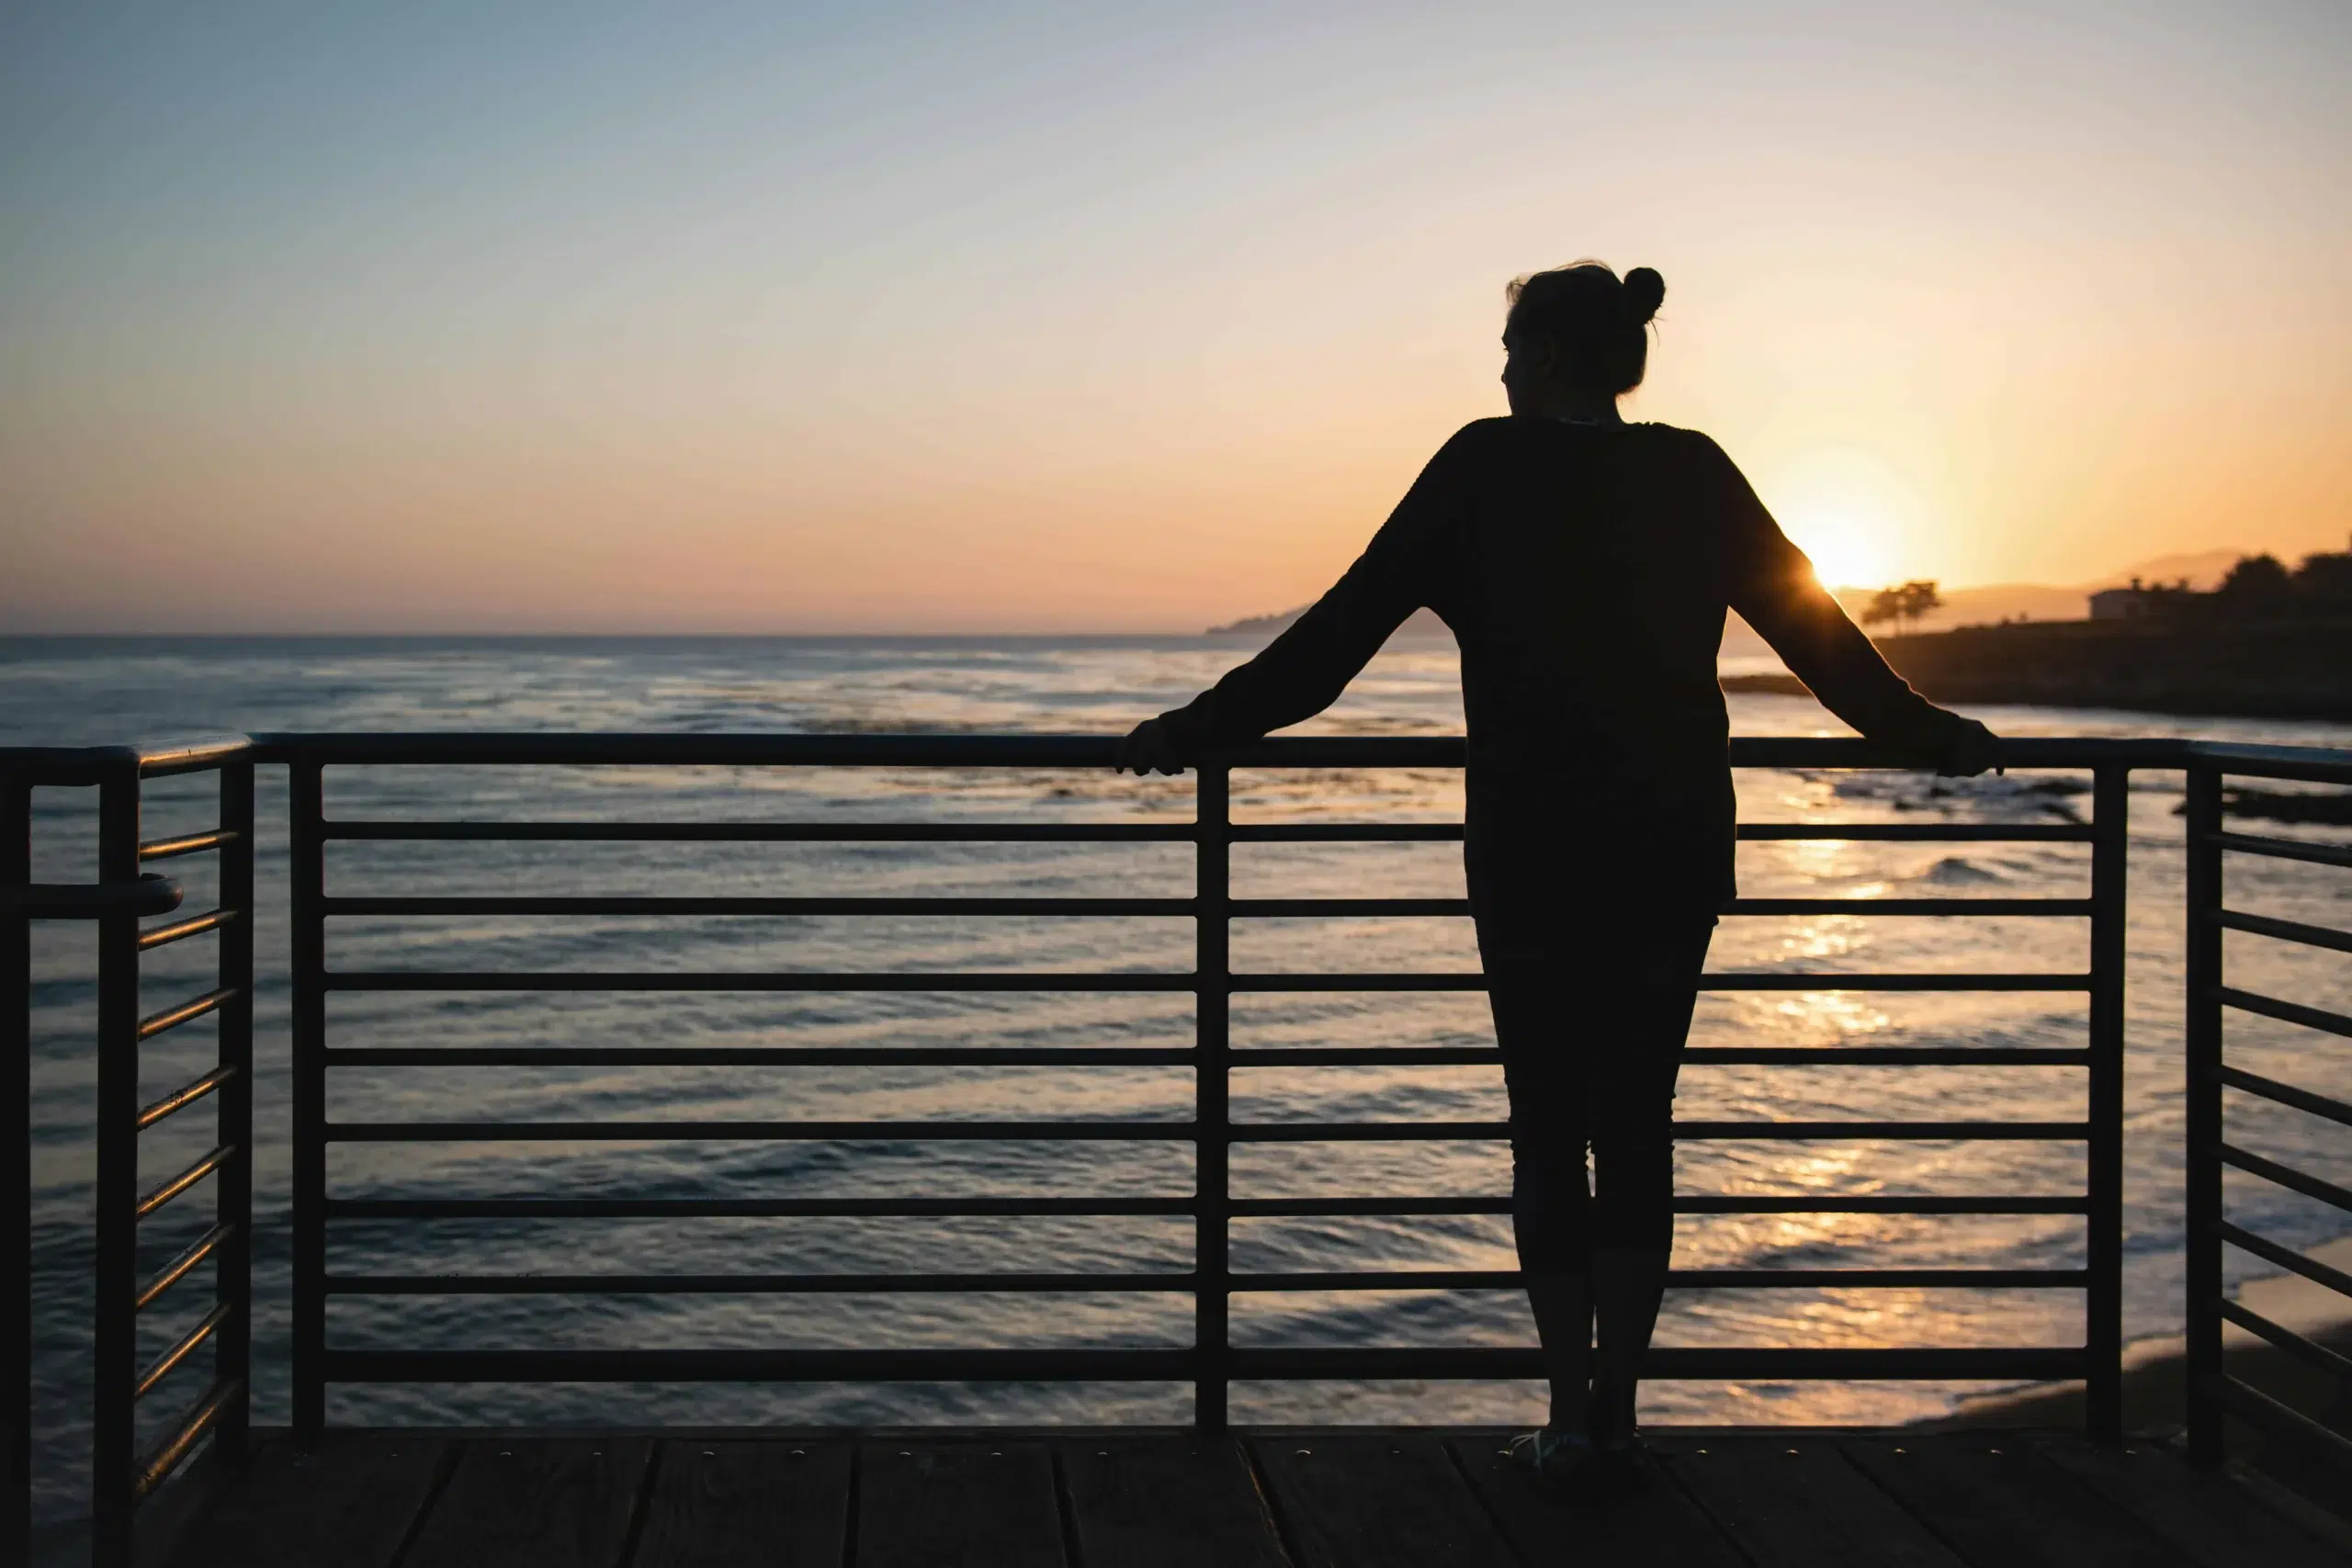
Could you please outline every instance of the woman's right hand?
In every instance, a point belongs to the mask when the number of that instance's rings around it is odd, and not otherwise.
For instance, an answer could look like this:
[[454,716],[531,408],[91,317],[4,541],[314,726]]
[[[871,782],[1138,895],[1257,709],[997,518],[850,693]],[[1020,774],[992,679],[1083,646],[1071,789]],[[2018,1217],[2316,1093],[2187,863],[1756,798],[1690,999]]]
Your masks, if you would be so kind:
[[1941,776],[1976,776],[1987,771],[2000,772],[1999,739],[1982,722],[1940,709],[1945,721],[1932,746],[1936,771]]
[[1171,776],[1182,773],[1186,765],[1180,755],[1175,739],[1161,718],[1156,717],[1140,722],[1119,744],[1115,754],[1114,772],[1132,772],[1140,777],[1155,772]]

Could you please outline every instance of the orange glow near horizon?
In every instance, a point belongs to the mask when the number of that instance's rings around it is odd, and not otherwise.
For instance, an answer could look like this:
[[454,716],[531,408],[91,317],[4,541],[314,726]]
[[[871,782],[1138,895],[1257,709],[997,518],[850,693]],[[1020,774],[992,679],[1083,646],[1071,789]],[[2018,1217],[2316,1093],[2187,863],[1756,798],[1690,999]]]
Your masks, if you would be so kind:
[[1,57],[0,631],[1178,632],[1306,601],[1340,572],[1453,428],[1501,410],[1497,340],[1507,278],[1585,254],[1659,267],[1669,286],[1648,380],[1627,415],[1701,427],[1721,440],[1831,584],[2086,582],[2174,551],[2341,549],[2352,523],[2352,142],[2332,69],[2352,40],[2342,9],[2257,17],[2177,4],[2084,17],[1913,17],[1828,3],[1806,7],[1693,6],[1677,21],[1392,16],[1277,23],[1239,6],[1141,22],[1083,12],[1013,24],[944,10],[917,24],[783,11],[692,27],[609,16],[555,30],[529,7],[460,29],[417,17],[185,18],[131,40],[64,14],[25,20]]

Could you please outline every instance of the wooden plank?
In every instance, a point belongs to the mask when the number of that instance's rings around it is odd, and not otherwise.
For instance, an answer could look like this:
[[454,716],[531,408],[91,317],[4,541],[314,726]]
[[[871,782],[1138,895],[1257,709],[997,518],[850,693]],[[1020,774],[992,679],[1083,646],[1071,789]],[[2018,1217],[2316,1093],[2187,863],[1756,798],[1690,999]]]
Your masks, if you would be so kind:
[[2031,1443],[2038,1455],[2130,1515],[2184,1556],[2206,1568],[2235,1568],[2252,1561],[2275,1568],[2347,1568],[2352,1557],[2315,1539],[2226,1477],[2201,1472],[2153,1444],[2132,1441],[2114,1448],[2061,1434],[2035,1434]]
[[1849,1457],[1970,1562],[1995,1568],[2068,1568],[2093,1562],[2120,1568],[2181,1568],[2189,1562],[2091,1490],[2083,1487],[2036,1454],[2021,1434],[1993,1432],[1847,1440],[1841,1445]]
[[632,1568],[839,1568],[845,1551],[854,1447],[847,1442],[678,1439],[662,1444]]
[[1301,1568],[1419,1568],[1441,1562],[1450,1568],[1516,1568],[1514,1558],[1436,1436],[1414,1433],[1253,1438],[1250,1449],[1271,1488],[1274,1506]]
[[1758,1568],[1815,1568],[1827,1563],[1870,1563],[1875,1568],[1959,1568],[1962,1562],[1841,1454],[1829,1440],[1817,1437],[1715,1437],[1654,1439],[1661,1468],[1707,1511]]
[[1200,1563],[1225,1568],[1287,1568],[1270,1514],[1240,1448],[1230,1438],[1160,1438],[1069,1440],[1057,1446],[1079,1559],[1087,1568],[1193,1568]]
[[622,1558],[652,1450],[649,1438],[487,1438],[469,1440],[441,1495],[428,1513],[408,1562],[445,1568],[616,1568]]
[[1514,1549],[1527,1564],[1634,1568],[1746,1568],[1747,1561],[1700,1507],[1673,1483],[1661,1477],[1645,1488],[1619,1498],[1570,1500],[1539,1483],[1508,1455],[1509,1433],[1455,1437],[1449,1443],[1467,1480]]
[[879,1440],[862,1444],[858,1455],[856,1568],[1065,1568],[1066,1562],[1051,1453],[1043,1443],[1032,1441]]
[[352,1434],[329,1436],[311,1446],[279,1438],[261,1445],[217,1506],[175,1559],[175,1568],[311,1568],[328,1562],[351,1568],[383,1568],[393,1562],[440,1479],[450,1445],[440,1439]]

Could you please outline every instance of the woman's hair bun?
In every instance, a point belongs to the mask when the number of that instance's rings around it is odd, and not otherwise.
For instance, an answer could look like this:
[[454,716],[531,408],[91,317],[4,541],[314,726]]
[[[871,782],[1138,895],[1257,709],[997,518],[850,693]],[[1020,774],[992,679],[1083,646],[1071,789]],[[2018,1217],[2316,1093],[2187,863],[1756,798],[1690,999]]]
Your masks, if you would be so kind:
[[1662,303],[1666,290],[1661,274],[1652,267],[1641,266],[1629,270],[1623,278],[1623,298],[1633,321],[1637,324],[1646,323],[1653,318]]
[[1510,284],[1506,336],[1549,339],[1562,356],[1569,379],[1621,394],[1638,386],[1644,378],[1648,343],[1646,326],[1663,300],[1666,287],[1658,271],[1645,267],[1634,268],[1621,280],[1611,269],[1593,260],[1521,276]]

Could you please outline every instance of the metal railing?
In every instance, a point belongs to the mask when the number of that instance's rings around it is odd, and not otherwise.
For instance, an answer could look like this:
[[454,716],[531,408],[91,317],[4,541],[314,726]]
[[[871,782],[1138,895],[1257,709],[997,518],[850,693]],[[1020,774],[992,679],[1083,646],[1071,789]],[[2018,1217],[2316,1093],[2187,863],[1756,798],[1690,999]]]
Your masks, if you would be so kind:
[[[1466,915],[1464,900],[1440,898],[1235,898],[1228,863],[1236,842],[1459,840],[1460,824],[1250,824],[1230,819],[1233,769],[1461,767],[1458,739],[1277,739],[1199,771],[1193,823],[998,824],[356,821],[325,818],[322,778],[328,768],[481,764],[1077,769],[1108,766],[1110,741],[1070,738],[300,735],[269,738],[291,768],[295,1114],[294,1383],[297,1428],[319,1428],[331,1383],[409,1381],[1170,1381],[1193,1383],[1198,1423],[1223,1426],[1234,1380],[1535,1377],[1542,1369],[1532,1348],[1268,1348],[1231,1345],[1227,1305],[1235,1292],[1510,1288],[1510,1270],[1235,1271],[1228,1261],[1231,1222],[1241,1218],[1504,1213],[1503,1197],[1249,1198],[1229,1191],[1229,1151],[1240,1143],[1504,1138],[1501,1122],[1236,1122],[1228,1111],[1229,1073],[1247,1067],[1497,1063],[1492,1047],[1236,1049],[1227,1037],[1235,993],[1482,991],[1477,973],[1244,973],[1230,967],[1232,922],[1265,918]],[[2082,1190],[2032,1195],[1684,1197],[1682,1213],[2080,1214],[2086,1224],[2085,1268],[1679,1270],[1675,1287],[2074,1289],[2085,1292],[2085,1340],[2079,1348],[1660,1348],[1650,1370],[1673,1378],[2084,1379],[2095,1430],[2120,1427],[2122,996],[2127,746],[2095,741],[2015,743],[2010,766],[2091,770],[2095,819],[2087,824],[1744,824],[1743,839],[2086,842],[2092,852],[2089,897],[1740,900],[1732,915],[2034,916],[2087,919],[2086,967],[2064,973],[1711,973],[1709,990],[2075,992],[2087,997],[2087,1038],[2083,1048],[1697,1047],[1688,1060],[1718,1064],[2067,1067],[2088,1069],[2088,1104],[2080,1121],[1680,1122],[1679,1139],[2045,1140],[2085,1146]],[[503,1276],[339,1279],[327,1271],[328,1230],[335,1221],[1041,1214],[1190,1216],[1196,1229],[1190,1271],[1148,1275]],[[782,1140],[1168,1140],[1193,1146],[1197,1186],[1187,1198],[339,1199],[326,1181],[328,1147],[352,1142],[667,1139]],[[343,1350],[327,1345],[327,1301],[338,1292],[1153,1291],[1193,1294],[1195,1340],[1189,1348]],[[1190,1066],[1194,1111],[1188,1122],[331,1122],[326,1114],[329,1077],[339,1066],[633,1065],[683,1061],[837,1066]],[[324,1004],[334,992],[878,991],[1156,991],[1193,997],[1197,1033],[1191,1048],[461,1047],[330,1046]],[[336,970],[326,964],[328,924],[345,917],[929,915],[1182,916],[1195,922],[1191,972],[822,973]],[[1196,880],[1189,898],[395,897],[329,895],[324,870],[330,843],[380,840],[1191,842]],[[1735,740],[1731,761],[1741,767],[1899,767],[1902,760],[1857,741]]]
[[[242,738],[186,747],[0,752],[0,889],[5,889],[0,1028],[6,1030],[8,1101],[0,1107],[16,1169],[28,1168],[31,921],[92,919],[96,926],[96,1266],[90,1483],[94,1555],[102,1563],[129,1562],[138,1507],[213,1438],[224,1451],[242,1452],[246,1441],[251,1323],[254,763],[251,745]],[[11,1540],[25,1539],[30,1510],[29,1217],[10,1237],[6,1286]],[[97,882],[79,886],[31,882],[31,796],[40,787],[96,788],[98,797]],[[141,837],[141,785],[150,779],[210,772],[219,775],[218,818],[209,829],[162,839]],[[218,1044],[212,1067],[150,1102],[141,1101],[141,1047],[170,1031],[216,1014]],[[144,953],[205,935],[216,939],[214,984],[204,993],[142,1012],[140,962]],[[141,1187],[141,1134],[209,1102],[216,1120],[208,1153],[159,1182]],[[189,1245],[143,1280],[139,1269],[141,1226],[209,1180],[213,1222]],[[138,1359],[140,1318],[210,1265],[214,1302],[194,1325],[142,1367]],[[144,918],[177,912],[185,896],[176,881],[143,869],[152,863],[203,853],[218,857],[218,907],[149,925]],[[198,1365],[209,1347],[211,1376],[143,1452],[138,1439],[140,1406]]]
[[2188,1436],[2192,1457],[2211,1463],[2222,1459],[2224,1415],[2236,1416],[2293,1450],[2352,1469],[2352,1440],[2232,1375],[2223,1359],[2223,1325],[2234,1325],[2352,1387],[2352,1359],[2225,1296],[2223,1247],[2234,1247],[2352,1299],[2352,1277],[2233,1221],[2225,1201],[2224,1171],[2237,1171],[2351,1214],[2352,1190],[2233,1143],[2226,1117],[2229,1090],[2344,1126],[2352,1126],[2352,1103],[2231,1065],[2225,1055],[2225,1017],[2234,1011],[2343,1038],[2352,1038],[2352,1016],[2231,986],[2224,966],[2225,932],[2237,931],[2300,947],[2352,953],[2352,931],[2234,909],[2226,904],[2224,867],[2230,856],[2352,869],[2352,845],[2232,831],[2224,826],[2224,780],[2242,777],[2352,785],[2352,759],[2277,748],[2199,746],[2189,759],[2187,782],[2188,855],[2186,985]]
[[[26,1050],[31,919],[88,917],[99,921],[98,1309],[93,1484],[100,1562],[125,1562],[138,1503],[213,1435],[230,1454],[243,1450],[250,1314],[253,775],[255,764],[286,765],[289,783],[293,1419],[300,1433],[323,1428],[331,1386],[403,1382],[1189,1382],[1202,1427],[1225,1425],[1229,1384],[1241,1380],[1536,1378],[1533,1349],[1455,1346],[1276,1348],[1233,1344],[1227,1305],[1235,1293],[1511,1288],[1513,1270],[1249,1270],[1231,1264],[1233,1223],[1260,1218],[1503,1215],[1505,1197],[1387,1193],[1261,1198],[1233,1191],[1231,1151],[1247,1144],[1503,1139],[1503,1122],[1235,1121],[1230,1075],[1242,1068],[1495,1064],[1492,1046],[1239,1046],[1230,1040],[1231,998],[1250,993],[1481,991],[1478,973],[1236,971],[1234,922],[1290,918],[1464,916],[1458,897],[1250,898],[1233,895],[1234,844],[1458,841],[1459,823],[1234,821],[1235,770],[1460,768],[1459,739],[1275,739],[1196,771],[1193,820],[943,822],[350,819],[326,816],[329,770],[480,765],[1017,770],[1106,768],[1113,742],[1093,738],[291,733],[175,751],[0,751],[0,1025]],[[2037,1140],[2081,1146],[2079,1190],[1907,1195],[1678,1195],[1679,1214],[1825,1213],[2080,1216],[2082,1268],[1679,1269],[1678,1289],[1799,1287],[2080,1291],[2079,1346],[1984,1348],[1660,1347],[1648,1369],[1661,1378],[2083,1380],[2092,1431],[2120,1429],[2125,904],[2129,775],[2134,768],[2189,771],[2190,1347],[2198,1380],[2191,1436],[2200,1458],[2219,1453],[2218,1407],[2245,1413],[2261,1397],[2219,1375],[2222,1319],[2267,1331],[2219,1292],[2223,1240],[2341,1289],[2347,1281],[2222,1219],[2219,1172],[2225,1163],[2351,1208],[2352,1196],[2223,1143],[2219,1098],[2223,1084],[2344,1122],[2345,1105],[2222,1066],[2219,1014],[2227,1006],[2346,1032],[2343,1017],[2221,987],[2222,928],[2344,949],[2345,935],[2221,909],[2219,858],[2225,850],[2346,864],[2344,849],[2222,832],[2218,785],[2223,773],[2352,783],[2352,755],[2163,741],[2007,741],[2006,765],[2089,773],[2088,822],[1742,823],[1742,840],[2084,843],[2091,864],[2086,897],[1743,898],[1733,916],[2021,916],[2085,921],[2082,968],[1990,973],[1710,972],[1710,991],[2067,992],[2085,998],[2081,1046],[1694,1046],[1686,1060],[1713,1065],[2075,1068],[2087,1076],[2083,1115],[2057,1121],[1679,1121],[1679,1140]],[[338,1295],[1156,1292],[1193,1297],[1193,1343],[1162,1348],[344,1349],[328,1341],[328,1302]],[[329,1271],[329,1233],[339,1224],[399,1221],[1080,1215],[1191,1220],[1191,1268],[1142,1273],[341,1275]],[[1194,1190],[1168,1196],[368,1197],[333,1190],[327,1154],[338,1145],[543,1140],[1122,1141],[1190,1146]],[[488,971],[336,968],[329,963],[332,923],[368,918],[793,916],[1174,917],[1193,922],[1193,967],[1147,972]],[[660,1066],[1189,1067],[1193,1104],[1187,1120],[535,1122],[334,1120],[328,1089],[340,1069],[401,1066]],[[328,1000],[335,993],[1148,992],[1193,998],[1193,1041],[1171,1046],[479,1045],[417,1047],[331,1042]],[[1184,897],[418,895],[329,889],[330,845],[401,841],[455,843],[1161,843],[1191,846],[1193,886]],[[28,802],[36,784],[99,788],[100,881],[88,888],[31,883]],[[210,1010],[220,1015],[219,1067],[146,1107],[136,1097],[140,1043]],[[141,780],[206,769],[220,773],[220,830],[141,842]],[[198,1328],[142,1372],[133,1363],[136,1314],[209,1260],[216,1264],[216,1305]],[[214,990],[141,1017],[138,954],[208,932],[220,939]],[[209,1098],[220,1121],[213,1152],[150,1191],[138,1190],[138,1133]],[[216,1224],[195,1246],[144,1283],[134,1276],[139,1222],[210,1178]],[[1856,740],[1734,739],[1736,768],[1903,768],[1906,760]],[[208,1342],[216,1376],[167,1441],[134,1453],[134,1406]],[[11,1506],[26,1507],[28,1289],[21,1276],[7,1291]],[[201,852],[220,855],[220,908],[142,928],[180,897],[146,863]],[[22,1077],[12,1073],[0,1122],[17,1139],[27,1125]]]

